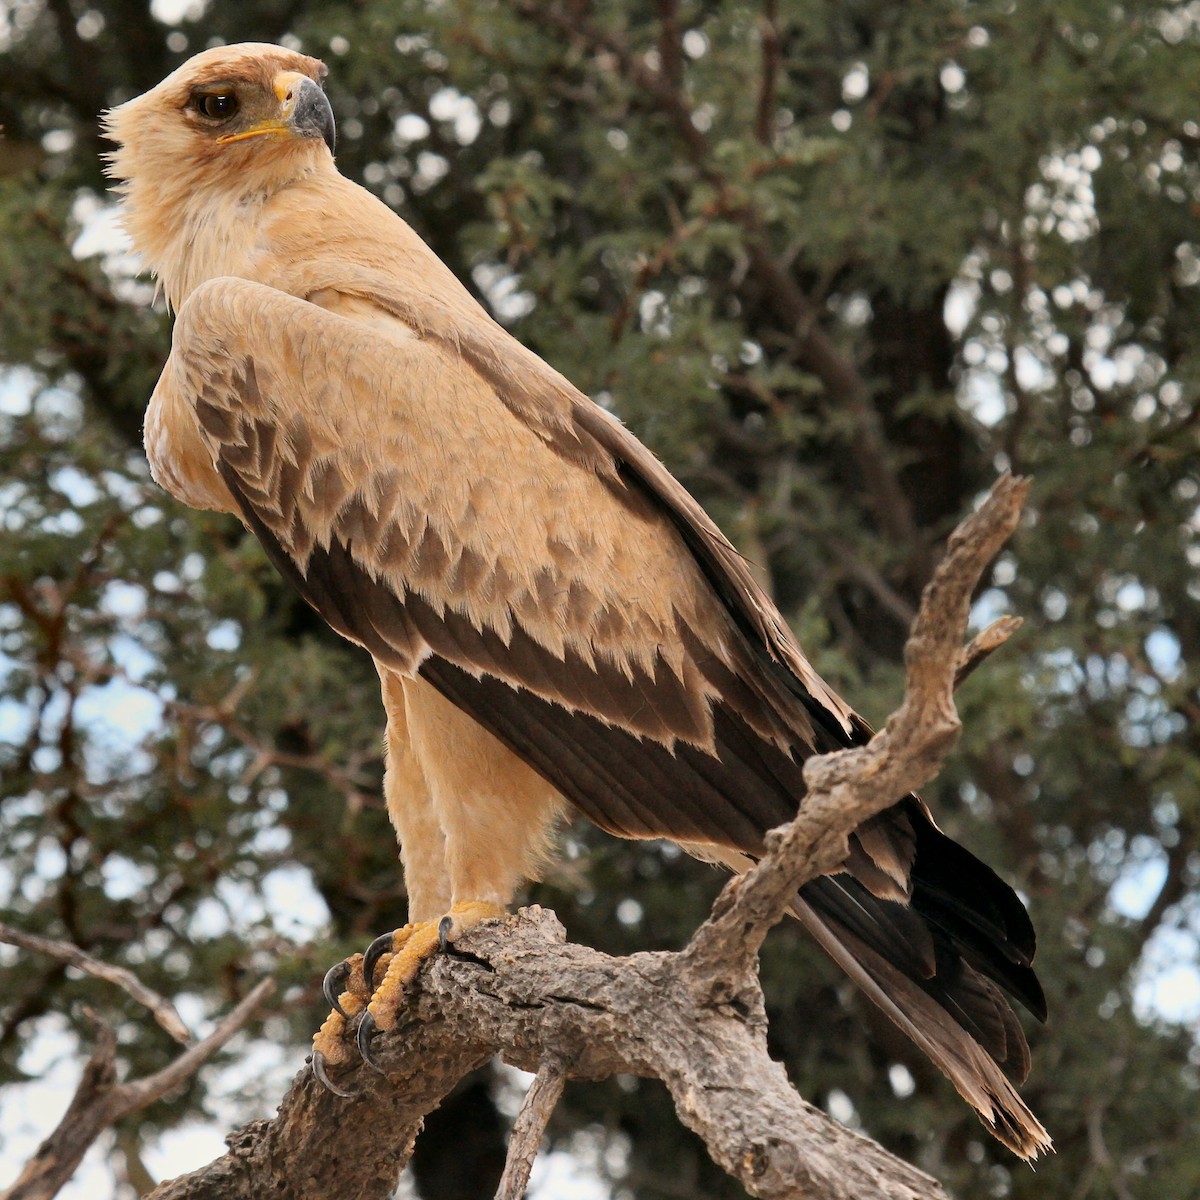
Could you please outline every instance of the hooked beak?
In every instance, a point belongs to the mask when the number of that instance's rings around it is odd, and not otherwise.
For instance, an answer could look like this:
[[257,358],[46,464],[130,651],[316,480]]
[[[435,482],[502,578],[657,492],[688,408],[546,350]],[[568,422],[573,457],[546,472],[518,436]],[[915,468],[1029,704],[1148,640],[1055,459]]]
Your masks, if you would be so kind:
[[274,81],[275,94],[280,103],[280,116],[263,121],[245,130],[217,138],[219,145],[261,136],[308,138],[321,138],[333,154],[335,149],[335,123],[331,107],[321,87],[311,77],[295,72],[281,72]]

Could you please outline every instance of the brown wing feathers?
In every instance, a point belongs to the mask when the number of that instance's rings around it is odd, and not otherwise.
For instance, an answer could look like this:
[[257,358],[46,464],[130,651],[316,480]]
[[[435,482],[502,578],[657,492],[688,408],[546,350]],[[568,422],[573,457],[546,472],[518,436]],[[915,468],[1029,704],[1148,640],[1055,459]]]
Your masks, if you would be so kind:
[[[262,329],[261,287],[224,281],[239,294],[207,312],[202,288],[179,315],[175,351],[198,399],[196,412],[221,476],[275,563],[330,624],[400,671],[415,670],[550,781],[596,824],[627,837],[665,837],[756,854],[766,830],[791,818],[804,791],[801,765],[805,757],[861,741],[869,732],[813,672],[732,548],[648,450],[522,349],[514,366],[493,344],[474,345],[471,331],[438,328],[404,352],[382,337],[367,348],[390,369],[368,378],[349,353],[334,365],[315,358],[304,338],[305,326],[341,320],[283,296],[273,307],[297,306]],[[1042,1017],[1045,1005],[1032,970],[1033,932],[1023,908],[1004,883],[934,827],[920,802],[910,798],[862,829],[843,875],[810,883],[796,903],[797,915],[861,986],[913,1036],[1013,1148],[1026,1155],[1046,1144],[1044,1133],[994,1064],[1022,1076],[1029,1063],[1024,1038],[994,980]],[[468,454],[455,421],[470,427],[470,414],[411,412],[412,428],[397,428],[396,408],[444,401],[483,405],[479,393],[498,394],[509,410],[478,408],[484,439]],[[387,363],[389,355],[431,353],[439,339],[455,341],[474,374],[437,352],[442,378],[413,399],[394,380],[420,387],[419,360]],[[203,362],[187,353],[189,323],[220,321],[228,358]],[[290,360],[286,427],[256,347]],[[528,494],[494,498],[487,490],[516,460],[529,465]],[[321,403],[330,388],[341,388],[368,412]],[[504,400],[527,379],[546,404]],[[552,530],[560,512],[586,530],[588,535]],[[342,331],[334,324],[311,344],[337,345]],[[470,458],[491,453],[499,464],[473,473]],[[414,306],[386,297],[380,305],[398,314]],[[505,451],[505,438],[522,438],[519,460]],[[371,439],[395,439],[385,454]]]
[[[400,595],[364,572],[343,543],[313,549],[303,573],[247,499],[236,473],[219,460],[219,468],[232,494],[245,506],[246,519],[282,573],[335,629],[366,647],[380,661],[406,671],[417,661],[421,675],[559,788],[588,818],[609,831],[627,837],[665,837],[757,851],[764,832],[794,815],[795,797],[804,784],[798,764],[772,744],[761,742],[730,713],[716,711],[716,757],[685,743],[666,746],[670,732],[687,728],[686,712],[671,709],[649,676],[636,672],[631,680],[612,668],[590,669],[572,654],[558,660],[518,627],[505,643],[494,632],[479,629],[452,610],[435,611],[416,593]],[[571,707],[548,697],[569,696]],[[765,758],[776,771],[764,777]]]

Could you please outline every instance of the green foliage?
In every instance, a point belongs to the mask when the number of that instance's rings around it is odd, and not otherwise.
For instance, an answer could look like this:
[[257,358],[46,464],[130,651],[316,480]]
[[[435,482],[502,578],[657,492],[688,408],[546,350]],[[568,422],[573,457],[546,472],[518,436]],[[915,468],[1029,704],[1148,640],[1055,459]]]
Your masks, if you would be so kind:
[[[103,195],[95,113],[147,87],[210,39],[294,39],[329,62],[341,168],[396,207],[519,337],[628,422],[662,456],[754,560],[820,669],[874,722],[897,700],[906,623],[946,532],[1003,466],[1036,476],[1029,518],[979,599],[980,620],[1010,610],[1026,618],[1021,634],[962,688],[963,747],[929,797],[941,822],[1030,896],[1052,1020],[1032,1033],[1035,1069],[1025,1093],[1055,1136],[1059,1154],[1031,1174],[990,1141],[950,1089],[793,929],[773,933],[762,963],[776,1048],[801,1089],[970,1196],[1190,1198],[1199,1191],[1197,1001],[1182,1011],[1154,982],[1168,968],[1195,993],[1200,821],[1200,548],[1197,544],[1200,245],[1193,233],[1200,193],[1194,90],[1200,35],[1191,7],[1064,0],[761,3],[384,0],[316,5],[212,0],[171,25],[129,0],[63,6],[29,0],[0,14],[0,306],[0,709],[0,920],[75,941],[211,1015],[268,972],[285,985],[263,1033],[294,1069],[321,1011],[316,985],[324,966],[404,918],[394,842],[379,802],[381,716],[370,662],[319,626],[231,520],[181,510],[150,484],[139,448],[140,416],[167,347],[167,322],[118,255],[81,258],[71,250]],[[719,885],[716,873],[669,851],[570,828],[560,863],[530,895],[558,910],[573,937],[618,951],[683,942]],[[637,1200],[736,1194],[674,1118],[658,1086],[627,1080],[569,1088],[554,1135]],[[9,951],[0,952],[0,1077],[17,1097],[35,1050],[86,1002],[119,1024],[126,1067],[136,1073],[163,1064],[172,1048],[142,1013],[102,986]],[[218,1103],[210,1071],[132,1131],[132,1145]],[[417,1182],[439,1200],[438,1162],[464,1151],[431,1120]]]

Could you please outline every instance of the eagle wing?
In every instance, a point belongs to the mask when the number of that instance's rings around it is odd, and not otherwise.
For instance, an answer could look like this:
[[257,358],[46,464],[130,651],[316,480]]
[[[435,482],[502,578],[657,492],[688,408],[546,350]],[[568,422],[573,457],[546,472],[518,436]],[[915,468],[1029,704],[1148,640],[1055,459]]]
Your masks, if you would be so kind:
[[[219,476],[278,568],[333,627],[397,671],[422,676],[547,779],[595,824],[626,837],[667,837],[727,862],[759,853],[765,831],[793,817],[804,791],[803,759],[862,741],[867,728],[813,671],[738,554],[689,495],[630,433],[486,317],[468,298],[406,291],[386,275],[319,262],[305,267],[310,294],[368,304],[378,320],[349,319],[311,302],[246,280],[221,278],[198,287],[178,313],[172,355],[176,384],[192,410]],[[1021,1078],[1029,1067],[1024,1037],[996,983],[1042,1015],[1045,1003],[1032,970],[1033,932],[1021,903],[996,876],[936,830],[921,802],[910,796],[858,831],[843,874],[816,881],[800,894],[795,911],[827,950],[910,1033],[1008,1144],[1025,1155],[1048,1143],[997,1064]]]
[[[248,281],[221,279],[201,287],[179,313],[172,356],[178,389],[189,399],[219,475],[278,567],[331,625],[399,672],[420,674],[549,778],[598,825],[624,836],[659,837],[755,852],[766,830],[793,816],[803,788],[801,762],[812,753],[848,744],[848,721],[817,700],[753,628],[767,626],[774,612],[753,587],[743,563],[714,528],[694,524],[715,564],[720,555],[745,578],[711,565],[729,595],[720,596],[659,499],[615,450],[624,441],[654,461],[614,420],[573,394],[561,376],[538,421],[499,397],[497,386],[473,363],[465,332],[442,339],[398,323],[375,327]],[[545,386],[546,378],[513,376],[508,391]],[[903,880],[902,853],[885,867]],[[578,403],[592,427],[572,420]]]

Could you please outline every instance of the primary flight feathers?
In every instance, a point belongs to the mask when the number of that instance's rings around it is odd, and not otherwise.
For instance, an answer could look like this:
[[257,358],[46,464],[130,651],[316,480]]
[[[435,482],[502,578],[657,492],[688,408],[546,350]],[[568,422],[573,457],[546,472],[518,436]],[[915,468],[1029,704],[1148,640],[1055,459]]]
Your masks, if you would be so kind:
[[[565,802],[622,837],[670,837],[694,854],[743,869],[770,828],[792,817],[804,797],[803,759],[863,740],[866,727],[814,672],[740,557],[684,489],[628,431],[498,326],[401,219],[334,168],[319,62],[274,46],[244,45],[207,51],[106,119],[129,232],[177,311],[172,352],[148,409],[145,443],[156,479],[187,504],[237,512],[290,582],[336,630],[368,649],[379,667],[388,719],[387,805],[400,837],[413,921],[469,901],[505,905],[545,852],[546,830]],[[1044,1016],[1044,1001],[1032,968],[1034,933],[1020,901],[997,876],[937,830],[920,800],[909,796],[859,830],[843,870],[804,888],[794,910],[819,943],[943,1070],[1001,1141],[1029,1157],[1050,1142],[1012,1086],[1030,1067],[1025,1040],[1004,993]]]

